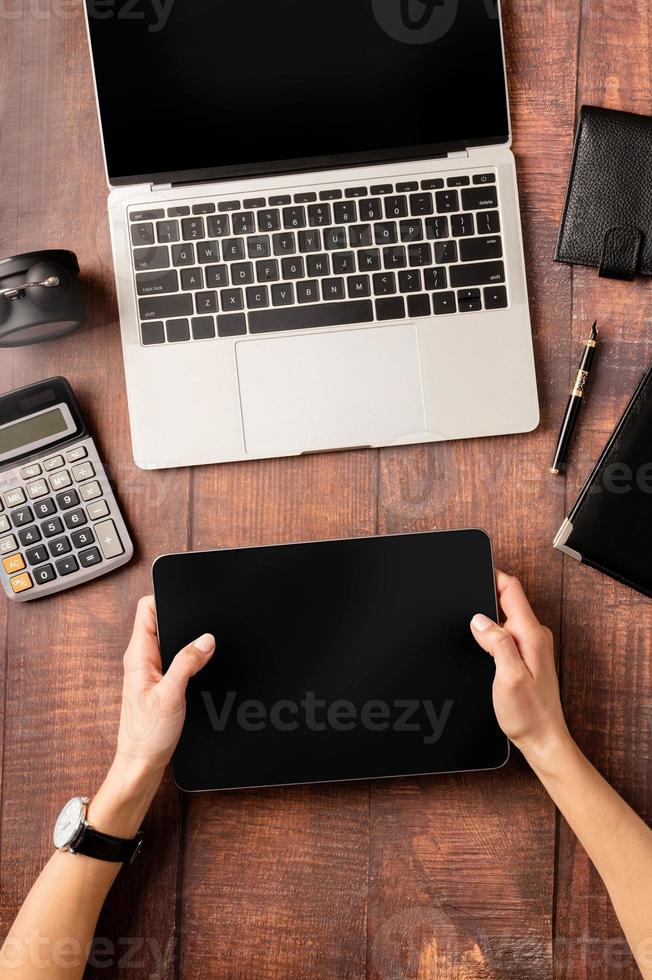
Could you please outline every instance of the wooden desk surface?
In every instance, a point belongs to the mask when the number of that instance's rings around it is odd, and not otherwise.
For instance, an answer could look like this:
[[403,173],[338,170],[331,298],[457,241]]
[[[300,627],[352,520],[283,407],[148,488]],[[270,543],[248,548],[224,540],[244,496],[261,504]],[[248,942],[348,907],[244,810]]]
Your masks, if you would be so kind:
[[[149,590],[149,562],[161,551],[477,525],[493,535],[499,565],[522,578],[539,615],[557,634],[565,712],[579,744],[641,815],[652,819],[652,603],[551,550],[551,540],[652,353],[649,283],[600,282],[593,271],[552,263],[578,107],[586,102],[650,113],[652,30],[648,0],[506,0],[505,23],[515,151],[517,155],[543,420],[533,435],[155,473],[140,472],[132,462],[105,204],[105,181],[80,2],[24,0],[6,5],[0,17],[0,118],[2,125],[2,256],[47,246],[75,249],[85,273],[89,321],[82,333],[47,345],[0,354],[0,391],[62,372],[70,379],[94,427],[140,550],[127,569],[55,599],[23,605],[0,603],[3,633],[2,926],[5,931],[51,849],[51,827],[62,802],[79,791],[93,791],[110,761],[117,721],[122,659],[137,597]],[[117,882],[97,930],[103,940],[87,976],[261,980],[609,980],[638,976],[601,882],[517,752],[506,770],[491,774],[182,798],[168,780],[152,808],[144,856]],[[567,482],[547,473],[556,430],[587,326],[597,315],[605,347]]]

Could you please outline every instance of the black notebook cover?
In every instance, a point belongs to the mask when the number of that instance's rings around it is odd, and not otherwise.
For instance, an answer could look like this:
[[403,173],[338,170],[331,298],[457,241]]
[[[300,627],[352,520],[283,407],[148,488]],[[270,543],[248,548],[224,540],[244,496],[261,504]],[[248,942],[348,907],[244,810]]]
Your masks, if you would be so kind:
[[633,395],[568,518],[562,526],[554,542],[556,548],[652,598],[652,368],[651,364]]

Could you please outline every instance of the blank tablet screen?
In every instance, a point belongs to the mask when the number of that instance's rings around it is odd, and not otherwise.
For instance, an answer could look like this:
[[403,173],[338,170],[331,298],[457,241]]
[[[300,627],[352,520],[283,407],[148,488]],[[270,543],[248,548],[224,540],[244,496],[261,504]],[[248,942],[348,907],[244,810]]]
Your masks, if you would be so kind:
[[164,670],[178,650],[206,631],[215,634],[218,648],[210,664],[189,683],[187,719],[172,766],[179,787],[191,791],[447,772],[498,767],[508,758],[508,744],[497,725],[490,696],[494,672],[492,659],[475,644],[468,625],[476,611],[497,618],[491,544],[484,531],[470,530],[393,536],[172,555],[157,559],[153,571],[159,633]]

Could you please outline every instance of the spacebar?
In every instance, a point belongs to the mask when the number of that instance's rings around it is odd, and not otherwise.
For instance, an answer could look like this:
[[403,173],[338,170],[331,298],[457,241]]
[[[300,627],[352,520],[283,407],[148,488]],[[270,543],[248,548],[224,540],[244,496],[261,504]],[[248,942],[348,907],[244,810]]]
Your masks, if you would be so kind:
[[250,311],[248,315],[251,333],[256,333],[295,330],[370,322],[374,320],[374,309],[371,301],[354,301],[350,302],[326,303],[298,307],[280,308],[264,311]]

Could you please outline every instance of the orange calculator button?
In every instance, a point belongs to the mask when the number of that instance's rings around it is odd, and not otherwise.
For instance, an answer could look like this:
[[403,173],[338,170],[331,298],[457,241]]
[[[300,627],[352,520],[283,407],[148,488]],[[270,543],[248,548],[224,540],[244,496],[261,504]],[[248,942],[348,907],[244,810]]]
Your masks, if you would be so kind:
[[6,572],[10,574],[21,571],[26,568],[25,563],[21,554],[16,554],[14,555],[3,559],[3,565]]
[[33,583],[30,575],[26,572],[10,579],[10,582],[14,593],[20,593],[33,587]]

